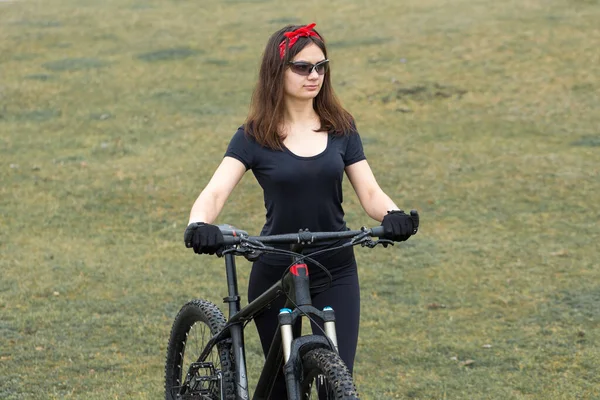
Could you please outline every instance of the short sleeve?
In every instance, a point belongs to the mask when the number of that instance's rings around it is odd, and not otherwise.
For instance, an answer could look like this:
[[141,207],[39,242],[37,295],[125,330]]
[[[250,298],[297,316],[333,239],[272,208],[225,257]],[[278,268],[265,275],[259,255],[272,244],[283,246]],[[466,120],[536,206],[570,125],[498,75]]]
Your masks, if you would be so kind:
[[249,137],[245,134],[244,130],[241,126],[233,136],[224,155],[224,157],[228,156],[236,159],[243,163],[247,170],[252,168],[254,160],[253,153],[253,143]]
[[355,163],[366,159],[363,148],[362,142],[360,136],[357,132],[353,132],[349,134],[347,144],[346,150],[344,156],[344,161],[345,167]]

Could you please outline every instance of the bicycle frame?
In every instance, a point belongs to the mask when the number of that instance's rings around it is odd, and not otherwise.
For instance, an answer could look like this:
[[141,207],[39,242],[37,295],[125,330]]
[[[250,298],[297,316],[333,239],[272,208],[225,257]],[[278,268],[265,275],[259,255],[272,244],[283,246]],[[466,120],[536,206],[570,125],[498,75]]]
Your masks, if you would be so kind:
[[[246,322],[252,319],[275,300],[285,293],[287,298],[284,307],[279,313],[280,334],[275,334],[266,358],[253,398],[255,400],[268,400],[279,371],[283,368],[289,400],[300,400],[302,395],[299,383],[302,377],[302,358],[305,352],[319,348],[324,348],[337,353],[337,342],[334,311],[329,307],[322,311],[316,309],[312,305],[308,272],[308,267],[302,262],[305,257],[299,254],[302,246],[324,240],[343,239],[353,239],[347,243],[350,247],[359,244],[372,248],[381,243],[385,247],[393,242],[387,239],[372,241],[370,237],[384,237],[384,227],[380,226],[369,229],[364,227],[359,231],[311,232],[307,229],[301,230],[296,234],[286,234],[252,237],[230,225],[221,225],[220,228],[225,240],[225,246],[233,246],[243,242],[259,244],[255,249],[261,250],[260,244],[292,244],[293,264],[283,278],[245,307],[241,309],[237,280],[235,257],[231,252],[224,251],[228,294],[223,301],[229,305],[229,319],[224,328],[210,339],[195,363],[202,364],[216,344],[225,341],[230,342],[235,368],[236,400],[249,400],[249,395],[243,329]],[[301,336],[301,322],[299,318],[304,315],[318,318],[324,322],[324,336],[318,335]],[[419,222],[419,216],[417,210],[411,210],[410,215],[413,221],[413,235],[417,233]],[[223,387],[221,383],[221,397],[225,396]],[[293,311],[288,308],[292,306],[296,307]]]
[[295,258],[295,264],[290,269],[291,273],[276,283],[256,299],[245,307],[241,309],[237,281],[237,276],[235,256],[227,253],[225,257],[228,296],[223,299],[229,305],[229,318],[224,329],[211,338],[197,361],[203,361],[217,342],[230,337],[235,369],[236,399],[243,400],[249,400],[249,395],[243,330],[245,323],[253,318],[272,302],[286,293],[293,299],[293,303],[287,299],[284,308],[296,307],[292,312],[280,318],[285,323],[291,325],[293,341],[292,348],[288,349],[289,359],[284,365],[284,352],[281,334],[275,334],[252,399],[257,400],[263,400],[268,399],[279,371],[283,368],[287,383],[289,400],[301,399],[300,389],[297,383],[301,377],[297,375],[302,368],[294,368],[301,360],[301,350],[309,350],[321,347],[337,351],[335,336],[328,338],[324,336],[316,335],[301,336],[301,325],[299,317],[306,315],[315,316],[327,323],[335,321],[333,310],[321,311],[312,306],[309,282],[308,269],[305,264],[299,264]]

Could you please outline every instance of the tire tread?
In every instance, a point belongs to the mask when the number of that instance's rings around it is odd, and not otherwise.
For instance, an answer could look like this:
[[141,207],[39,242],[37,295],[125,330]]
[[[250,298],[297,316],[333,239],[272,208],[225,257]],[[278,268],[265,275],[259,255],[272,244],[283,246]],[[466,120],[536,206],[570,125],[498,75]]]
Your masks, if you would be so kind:
[[[178,400],[171,393],[171,387],[175,372],[177,357],[180,352],[185,349],[185,340],[184,338],[192,325],[196,322],[203,322],[208,326],[212,334],[219,332],[226,325],[226,320],[222,312],[215,304],[205,300],[200,299],[196,299],[188,302],[182,307],[175,318],[171,331],[167,352],[165,368],[165,392],[166,400]],[[217,345],[221,365],[222,377],[226,395],[224,400],[235,400],[234,367],[230,345],[225,343]],[[186,332],[180,332],[183,328]]]
[[305,373],[305,377],[316,371],[320,371],[334,388],[335,392],[335,400],[350,400],[359,399],[359,395],[354,384],[352,377],[347,367],[338,355],[330,350],[319,348],[307,352],[303,357],[303,366]]

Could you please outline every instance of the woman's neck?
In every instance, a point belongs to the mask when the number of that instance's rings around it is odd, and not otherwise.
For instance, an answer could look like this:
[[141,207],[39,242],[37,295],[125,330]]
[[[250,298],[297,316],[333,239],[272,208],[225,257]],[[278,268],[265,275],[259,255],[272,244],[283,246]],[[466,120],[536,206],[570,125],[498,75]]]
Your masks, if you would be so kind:
[[284,114],[285,125],[291,126],[296,125],[314,124],[314,122],[319,120],[318,114],[316,112],[313,107],[313,100],[302,100],[286,99],[285,106],[285,116]]

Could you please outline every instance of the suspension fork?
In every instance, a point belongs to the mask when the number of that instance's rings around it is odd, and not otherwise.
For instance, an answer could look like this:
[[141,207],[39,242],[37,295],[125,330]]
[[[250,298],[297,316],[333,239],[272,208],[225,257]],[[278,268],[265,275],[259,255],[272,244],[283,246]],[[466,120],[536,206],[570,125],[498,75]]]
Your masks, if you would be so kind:
[[290,293],[297,308],[294,312],[288,308],[281,309],[279,315],[280,330],[282,341],[282,345],[284,356],[284,362],[288,362],[290,357],[292,342],[295,338],[292,326],[295,322],[297,318],[301,317],[301,311],[318,316],[323,321],[325,330],[325,335],[331,343],[334,350],[338,353],[337,335],[335,321],[335,313],[332,307],[327,306],[320,312],[312,306],[312,301],[310,291],[310,285],[308,268],[306,264],[302,263],[295,263],[290,269],[290,274],[288,274],[284,280],[284,288],[292,286],[294,290]]
[[[287,307],[280,310],[278,317],[280,326],[281,347],[283,351],[284,373],[288,395],[288,399],[301,399],[301,389],[300,384],[302,372],[302,347],[313,348],[321,347],[338,351],[334,309],[326,306],[321,312],[312,306],[308,268],[306,264],[297,262],[290,269],[290,273],[284,280],[284,288],[293,288],[289,293],[296,307],[293,311]],[[301,336],[297,328],[301,325],[301,319],[303,315],[312,315],[318,317],[324,322],[325,336]]]

